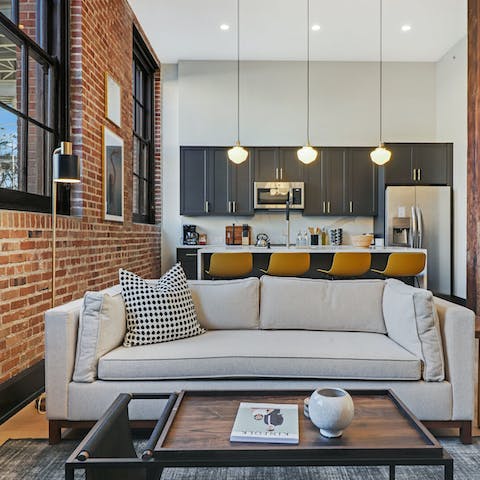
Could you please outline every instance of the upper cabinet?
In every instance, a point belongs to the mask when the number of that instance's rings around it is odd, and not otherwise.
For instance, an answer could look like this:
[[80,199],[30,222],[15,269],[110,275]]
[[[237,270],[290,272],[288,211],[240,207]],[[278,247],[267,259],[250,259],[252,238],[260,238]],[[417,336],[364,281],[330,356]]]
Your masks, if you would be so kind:
[[297,156],[297,152],[298,148],[288,147],[281,148],[277,147],[261,147],[255,149],[255,181],[263,182],[274,181],[287,181],[294,182],[303,180],[303,167]]
[[350,215],[365,216],[373,216],[377,215],[377,167],[371,160],[370,156],[371,148],[360,147],[358,148],[349,148],[346,160],[346,172],[345,177],[346,181],[345,198],[345,212]]
[[452,168],[453,148],[452,144],[446,143],[424,143],[420,144],[389,144],[388,147],[392,152],[392,158],[385,166],[385,185],[449,185],[452,181]]
[[240,165],[233,164],[228,158],[228,147],[181,147],[181,188],[180,214],[190,216],[213,215],[225,216],[234,215],[253,215],[253,153],[250,149],[248,159]]

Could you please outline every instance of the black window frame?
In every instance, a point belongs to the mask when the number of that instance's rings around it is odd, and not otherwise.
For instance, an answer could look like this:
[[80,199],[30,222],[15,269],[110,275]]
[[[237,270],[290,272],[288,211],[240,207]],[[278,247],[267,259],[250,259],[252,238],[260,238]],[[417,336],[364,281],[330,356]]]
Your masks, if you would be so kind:
[[[48,91],[54,92],[46,101],[49,116],[54,120],[48,128],[27,114],[24,108],[21,112],[0,101],[1,108],[14,114],[25,122],[38,126],[53,134],[52,150],[62,140],[70,140],[69,97],[70,4],[70,0],[37,0],[37,20],[36,29],[40,44],[24,32],[18,27],[19,13],[19,0],[12,0],[12,20],[0,12],[0,30],[5,33],[21,47],[21,65],[19,69],[22,73],[21,98],[28,98],[28,79],[29,57],[33,57],[48,64],[51,69],[53,85],[44,94],[48,96]],[[0,209],[47,213],[51,212],[51,161],[53,152],[48,151],[43,166],[45,174],[43,195],[35,194],[20,190],[0,188]],[[70,185],[58,185],[58,213],[65,214],[70,214]],[[28,147],[27,132],[22,132],[22,139],[19,143],[21,157],[26,164]]]
[[[158,69],[158,65],[135,25],[133,31],[132,85],[132,201],[132,218],[135,223],[155,224],[155,217],[154,175],[155,139],[155,73]],[[147,148],[147,172],[135,172],[135,151],[139,156],[138,165],[141,165],[141,149],[134,149],[137,141]],[[140,212],[145,194],[148,207],[147,214],[138,213],[133,210],[135,204],[133,184],[136,176],[139,180],[139,186],[136,201]],[[141,102],[137,99],[136,67],[141,68],[143,75],[142,90],[144,98]],[[142,107],[143,115],[142,122],[143,128],[141,134],[136,130],[137,118],[137,105]],[[147,184],[148,192],[144,192],[143,183]]]

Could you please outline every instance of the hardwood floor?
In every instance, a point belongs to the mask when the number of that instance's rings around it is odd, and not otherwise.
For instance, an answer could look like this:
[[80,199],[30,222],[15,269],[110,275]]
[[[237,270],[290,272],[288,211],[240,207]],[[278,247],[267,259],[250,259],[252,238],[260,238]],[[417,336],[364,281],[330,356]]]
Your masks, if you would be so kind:
[[[48,423],[46,415],[38,413],[35,407],[35,402],[32,402],[10,419],[0,426],[0,446],[8,439],[33,438],[48,438]],[[435,434],[443,436],[456,435],[455,431],[444,431],[432,432]],[[473,432],[473,436],[480,437],[480,429],[474,425]]]

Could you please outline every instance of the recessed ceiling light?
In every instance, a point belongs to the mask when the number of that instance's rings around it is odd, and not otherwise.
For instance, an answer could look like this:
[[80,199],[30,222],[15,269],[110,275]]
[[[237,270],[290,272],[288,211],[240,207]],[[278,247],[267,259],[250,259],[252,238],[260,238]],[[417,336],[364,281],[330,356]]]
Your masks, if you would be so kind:
[[410,25],[406,24],[402,26],[401,29],[403,32],[407,32],[411,30],[412,27]]
[[317,31],[321,30],[321,26],[319,24],[315,24],[311,26],[312,30],[313,31]]
[[221,30],[224,31],[228,31],[230,29],[230,25],[226,24],[221,24],[220,27]]

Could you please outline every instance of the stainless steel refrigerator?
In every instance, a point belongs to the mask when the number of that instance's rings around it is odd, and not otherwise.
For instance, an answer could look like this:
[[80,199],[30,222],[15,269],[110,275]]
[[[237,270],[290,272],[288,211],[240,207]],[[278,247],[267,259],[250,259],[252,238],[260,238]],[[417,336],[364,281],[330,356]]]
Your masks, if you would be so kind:
[[451,295],[451,187],[419,186],[400,186],[396,187],[387,187],[385,199],[385,240],[387,246],[407,246],[427,249],[427,273],[428,289],[440,294]]

